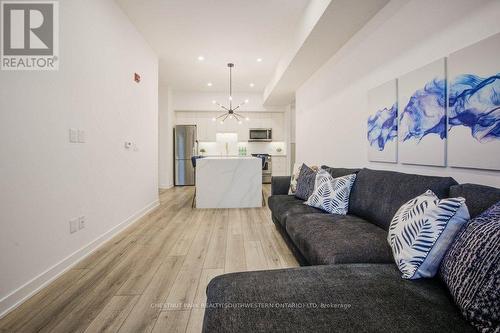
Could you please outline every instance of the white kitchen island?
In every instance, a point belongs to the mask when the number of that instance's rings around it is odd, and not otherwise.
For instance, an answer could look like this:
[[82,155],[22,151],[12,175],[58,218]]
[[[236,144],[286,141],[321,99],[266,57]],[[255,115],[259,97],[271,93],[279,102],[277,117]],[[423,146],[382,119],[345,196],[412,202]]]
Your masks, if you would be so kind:
[[253,157],[207,157],[196,160],[196,208],[237,208],[262,207],[262,159]]

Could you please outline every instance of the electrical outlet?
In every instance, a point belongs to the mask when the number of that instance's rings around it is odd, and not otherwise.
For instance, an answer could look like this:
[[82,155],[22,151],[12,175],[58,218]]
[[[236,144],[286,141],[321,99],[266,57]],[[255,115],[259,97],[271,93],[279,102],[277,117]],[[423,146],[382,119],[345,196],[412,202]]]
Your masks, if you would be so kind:
[[73,219],[69,221],[70,228],[70,232],[71,234],[77,232],[78,230],[78,221],[79,223],[78,219]]
[[86,220],[85,216],[80,216],[78,219],[78,228],[80,229],[84,229],[85,227]]
[[85,143],[86,139],[86,135],[84,130],[80,130],[79,128],[78,133],[78,142],[81,143]]

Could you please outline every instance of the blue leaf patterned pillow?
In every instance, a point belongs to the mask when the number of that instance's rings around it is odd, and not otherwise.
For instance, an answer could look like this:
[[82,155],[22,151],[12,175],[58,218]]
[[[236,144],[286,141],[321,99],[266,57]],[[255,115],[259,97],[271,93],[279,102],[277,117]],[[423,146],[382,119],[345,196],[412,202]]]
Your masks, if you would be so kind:
[[432,191],[429,190],[423,194],[409,201],[400,207],[391,221],[388,234],[388,241],[393,253],[394,258],[404,279],[414,279],[432,277],[437,273],[440,263],[446,252],[463,225],[469,220],[469,213],[464,198],[439,199]]
[[334,178],[325,170],[319,170],[316,176],[314,192],[304,204],[321,209],[325,211],[333,214],[346,215],[348,210],[348,206],[351,188],[355,180],[356,176],[355,174]]
[[447,286],[456,303],[465,317],[481,332],[498,332],[500,328],[500,201],[470,221],[462,230],[446,254],[440,268],[440,276]]

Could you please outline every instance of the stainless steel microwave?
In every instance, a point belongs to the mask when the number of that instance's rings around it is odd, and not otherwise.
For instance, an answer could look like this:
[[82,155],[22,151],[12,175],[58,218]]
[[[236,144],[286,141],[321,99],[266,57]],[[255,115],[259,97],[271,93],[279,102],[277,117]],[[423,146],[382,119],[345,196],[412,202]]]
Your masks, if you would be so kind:
[[272,140],[272,129],[268,128],[255,128],[253,129],[249,129],[249,142],[271,142]]

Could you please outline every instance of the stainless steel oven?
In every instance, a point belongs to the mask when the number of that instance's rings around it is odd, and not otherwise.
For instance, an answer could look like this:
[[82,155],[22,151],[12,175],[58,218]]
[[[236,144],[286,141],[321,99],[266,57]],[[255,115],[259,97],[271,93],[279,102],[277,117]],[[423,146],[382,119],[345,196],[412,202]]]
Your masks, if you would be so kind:
[[272,141],[272,129],[270,128],[252,128],[250,129],[249,130],[249,142],[268,142]]

